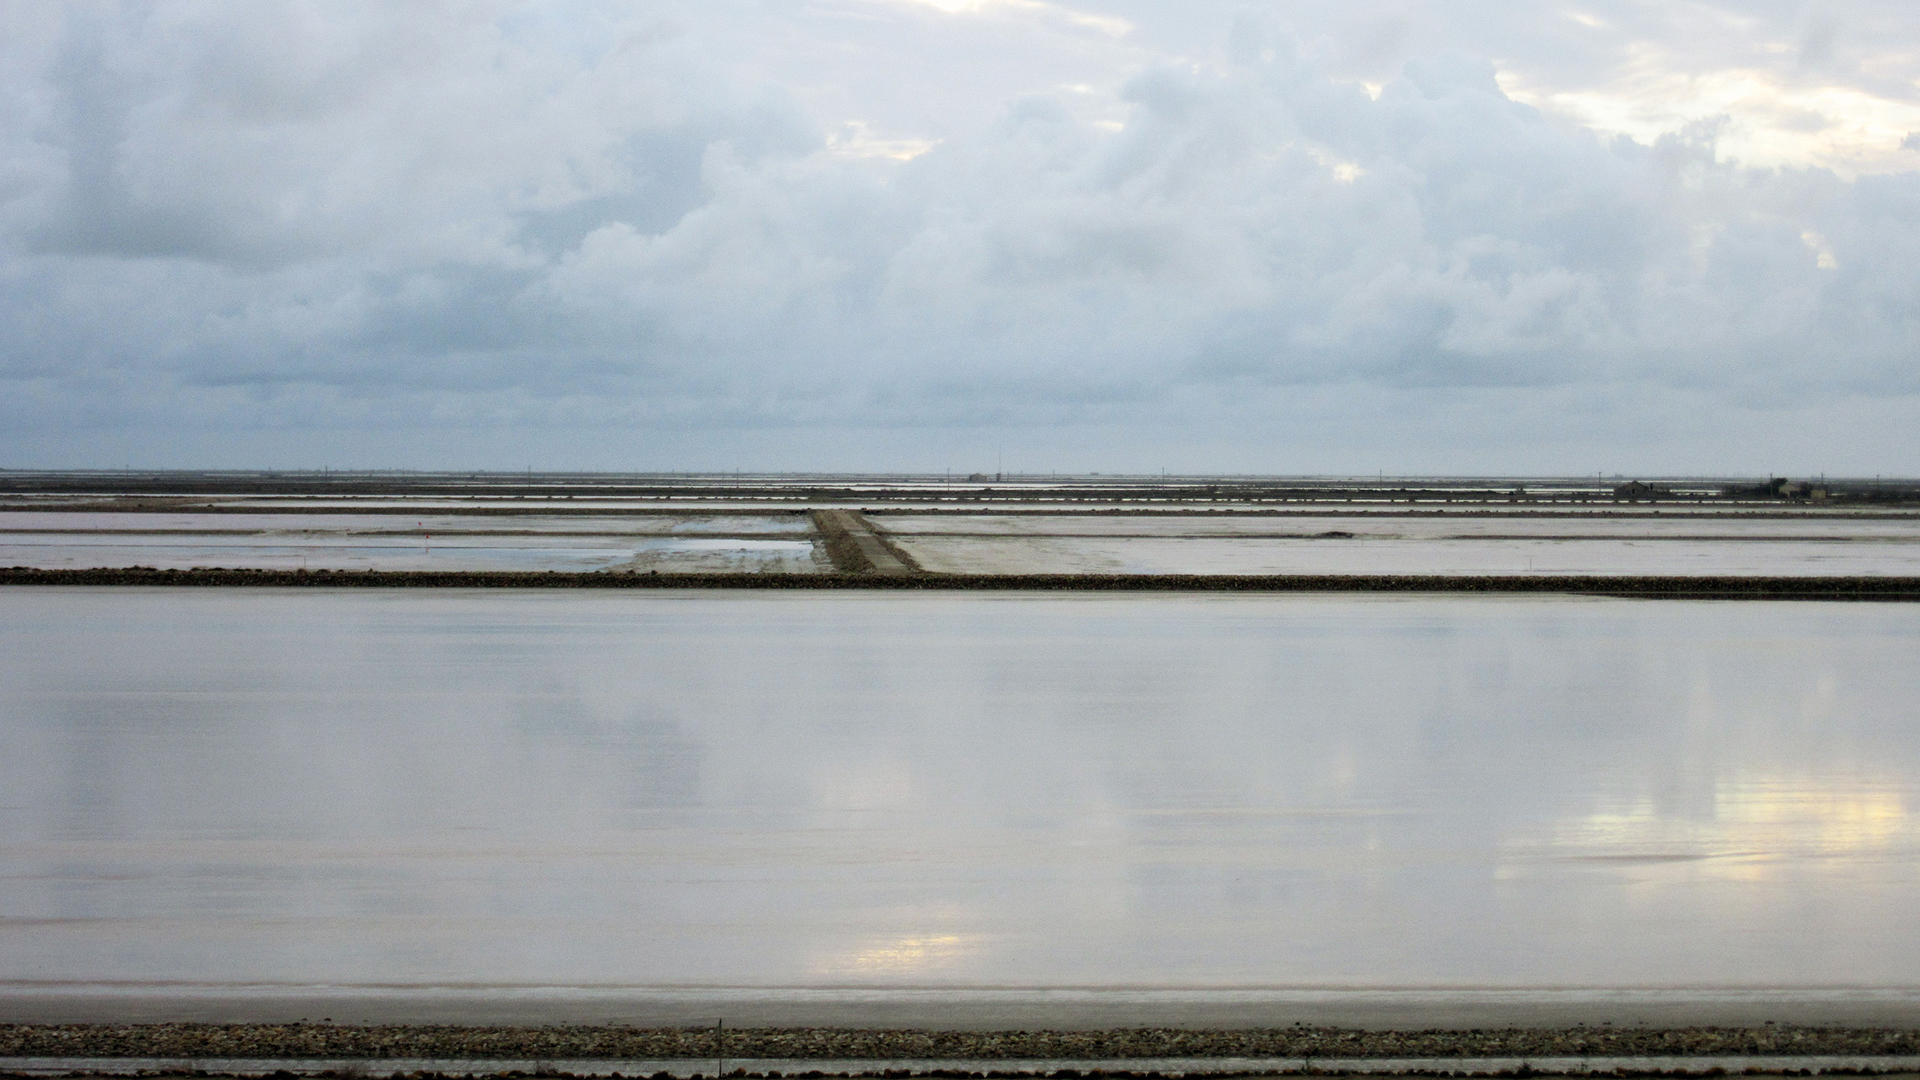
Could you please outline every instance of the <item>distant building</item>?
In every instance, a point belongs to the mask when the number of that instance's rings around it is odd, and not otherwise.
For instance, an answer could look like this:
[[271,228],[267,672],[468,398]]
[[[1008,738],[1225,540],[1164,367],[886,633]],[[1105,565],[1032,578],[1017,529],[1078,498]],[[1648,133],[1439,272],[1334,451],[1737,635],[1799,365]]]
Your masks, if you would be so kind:
[[1795,481],[1780,477],[1772,477],[1763,484],[1750,486],[1733,485],[1721,490],[1725,496],[1740,498],[1770,498],[1821,501],[1846,497],[1822,481]]
[[1676,497],[1676,493],[1670,488],[1636,480],[1618,485],[1613,489],[1613,497],[1617,500],[1629,500],[1671,498]]
[[1786,494],[1783,490],[1790,482],[1785,478],[1774,477],[1760,485],[1731,485],[1722,489],[1722,494],[1729,497],[1742,498],[1778,498]]
[[1778,494],[1783,497],[1823,501],[1829,497],[1829,490],[1825,485],[1806,481],[1784,482],[1778,489]]

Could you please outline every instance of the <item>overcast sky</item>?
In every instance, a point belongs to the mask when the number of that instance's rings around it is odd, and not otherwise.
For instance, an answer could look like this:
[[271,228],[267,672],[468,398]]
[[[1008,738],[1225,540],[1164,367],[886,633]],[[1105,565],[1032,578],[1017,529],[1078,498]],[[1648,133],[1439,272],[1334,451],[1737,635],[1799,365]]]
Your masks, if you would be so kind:
[[1083,0],[313,1],[0,2],[0,466],[173,466],[975,470],[1352,473],[1920,473],[1920,25],[1911,0]]

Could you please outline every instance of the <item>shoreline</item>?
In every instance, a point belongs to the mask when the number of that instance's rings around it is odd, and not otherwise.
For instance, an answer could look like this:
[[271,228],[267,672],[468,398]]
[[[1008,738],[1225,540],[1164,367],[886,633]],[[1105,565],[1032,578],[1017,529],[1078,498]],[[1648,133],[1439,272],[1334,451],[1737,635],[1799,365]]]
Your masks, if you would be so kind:
[[1156,1027],[1092,1030],[966,1030],[844,1028],[653,1028],[573,1024],[549,1026],[359,1025],[302,1022],[281,1024],[0,1024],[0,1058],[311,1061],[368,1059],[434,1061],[731,1061],[1111,1062],[1222,1059],[1269,1061],[1496,1059],[1906,1057],[1920,1056],[1920,1030],[1908,1028],[1805,1027],[1792,1025],[1678,1028],[1594,1026],[1403,1031],[1303,1026],[1228,1030]]
[[0,567],[0,586],[135,586],[329,588],[866,590],[1229,593],[1551,594],[1650,599],[1789,600],[1910,602],[1920,600],[1920,577],[1882,577],[1466,575],[1025,574],[657,572],[302,570],[199,568],[185,570],[146,568],[48,569]]

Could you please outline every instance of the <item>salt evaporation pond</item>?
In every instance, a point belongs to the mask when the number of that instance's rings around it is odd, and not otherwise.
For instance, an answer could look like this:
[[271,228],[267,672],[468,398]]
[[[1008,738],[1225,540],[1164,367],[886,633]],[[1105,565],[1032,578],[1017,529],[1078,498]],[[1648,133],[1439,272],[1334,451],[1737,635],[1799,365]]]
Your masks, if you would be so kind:
[[877,519],[893,540],[928,570],[947,573],[1298,574],[1580,575],[1833,576],[1920,576],[1920,517],[1845,518],[1812,514],[1740,518],[1692,512],[1667,518],[1429,513],[1411,515],[1368,514],[1016,515],[937,516],[889,513]]
[[806,515],[486,515],[262,514],[0,512],[0,565],[60,569],[146,567],[184,570],[199,567],[408,571],[822,572],[831,564],[813,543]]
[[465,592],[14,588],[0,590],[0,968],[17,988],[164,985],[570,987],[1907,987],[1920,969],[1920,663],[1920,606],[1897,604],[1717,603],[1511,598]]

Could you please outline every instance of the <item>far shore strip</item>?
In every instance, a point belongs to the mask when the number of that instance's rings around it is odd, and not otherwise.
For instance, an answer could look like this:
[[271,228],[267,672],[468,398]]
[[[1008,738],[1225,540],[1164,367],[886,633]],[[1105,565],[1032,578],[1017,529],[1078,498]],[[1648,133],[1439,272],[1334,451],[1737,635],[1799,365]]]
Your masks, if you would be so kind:
[[1299,1026],[1253,1029],[1125,1028],[1087,1031],[804,1028],[651,1028],[591,1025],[519,1026],[288,1024],[0,1024],[0,1057],[41,1058],[579,1060],[691,1059],[932,1060],[1090,1060],[1192,1058],[1300,1058],[1345,1059],[1747,1057],[1813,1056],[1898,1057],[1920,1055],[1920,1029],[1795,1026],[1656,1028],[1608,1025],[1547,1028],[1401,1031]]
[[793,590],[873,589],[947,591],[1524,594],[1559,594],[1652,599],[1920,601],[1920,577],[1493,575],[1298,575],[1110,574],[760,573],[749,572],[641,573],[584,572],[305,570],[201,568],[182,570],[149,568],[49,569],[0,567],[0,586],[134,586],[340,588],[703,589]]

